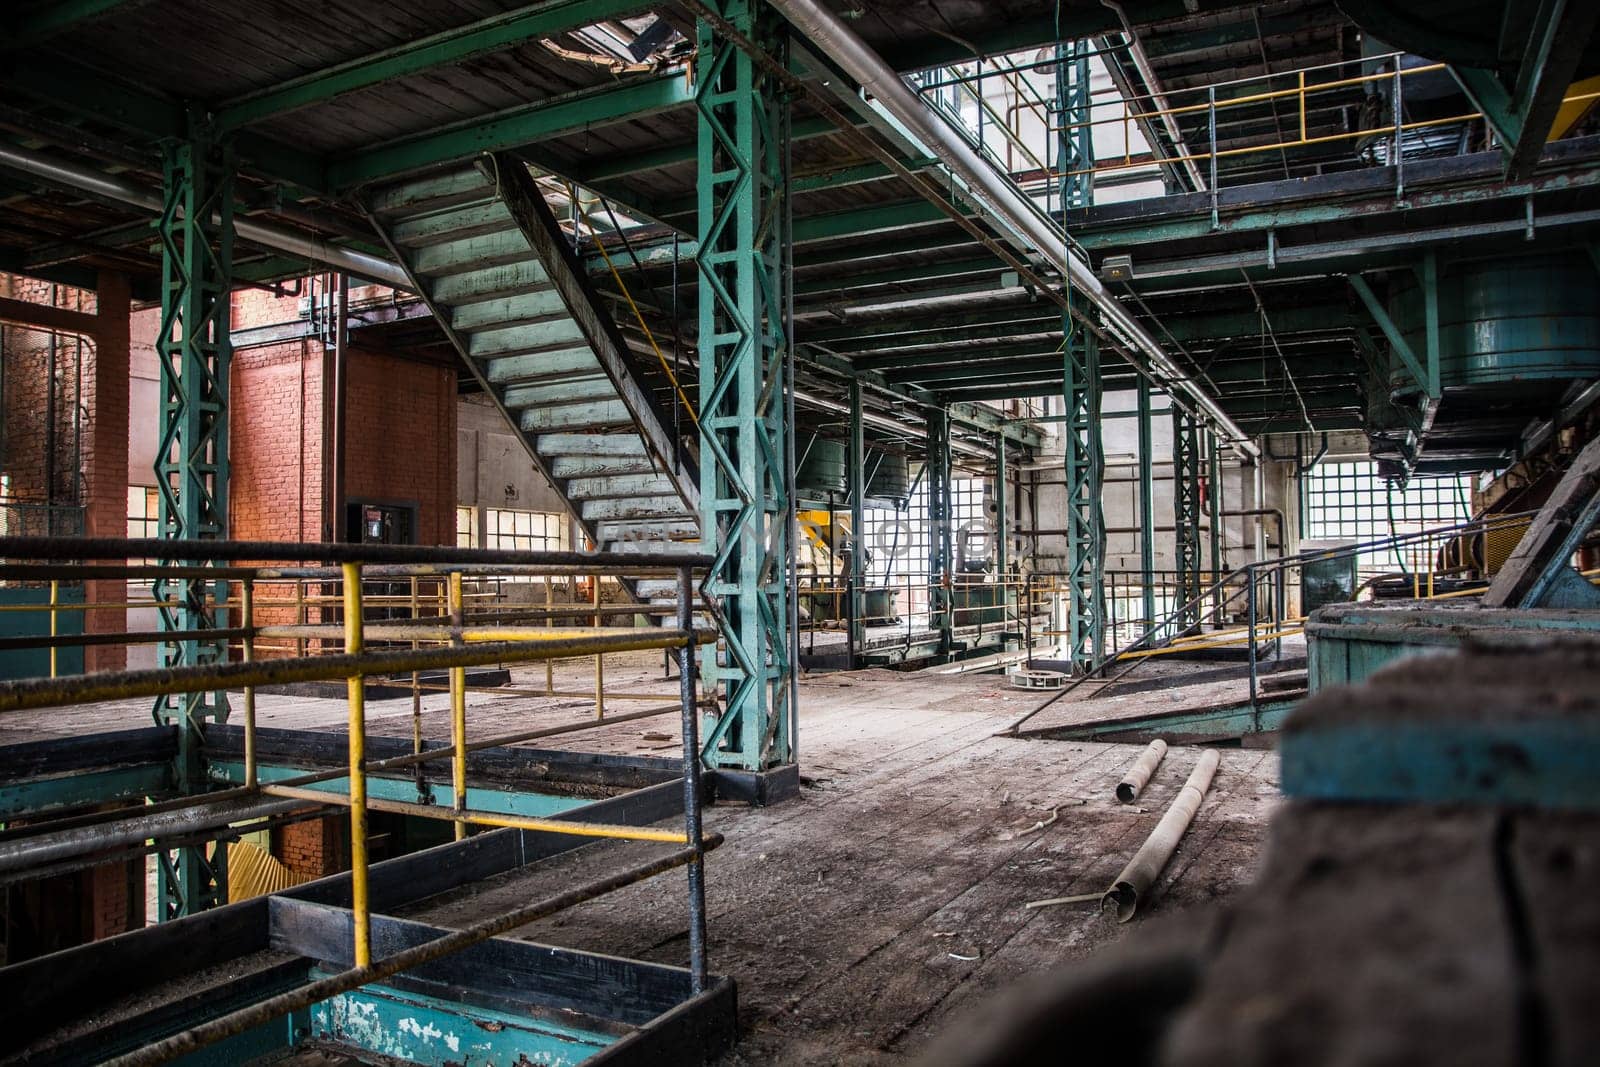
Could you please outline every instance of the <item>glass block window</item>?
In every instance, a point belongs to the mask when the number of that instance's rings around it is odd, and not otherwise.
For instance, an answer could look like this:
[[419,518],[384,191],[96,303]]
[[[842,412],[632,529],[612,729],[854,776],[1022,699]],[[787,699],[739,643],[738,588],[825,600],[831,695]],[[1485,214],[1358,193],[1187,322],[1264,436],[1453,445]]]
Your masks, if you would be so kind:
[[489,508],[483,511],[483,548],[519,551],[554,551],[566,549],[568,545],[567,520],[562,513]]
[[[1378,478],[1374,463],[1362,461],[1320,464],[1304,477],[1306,539],[1363,542],[1466,522],[1470,518],[1471,476],[1415,477],[1402,489]],[[1389,569],[1400,564],[1393,552],[1362,555],[1362,568]],[[1421,545],[1405,554],[1405,567],[1421,567],[1427,564],[1419,555],[1426,551]]]

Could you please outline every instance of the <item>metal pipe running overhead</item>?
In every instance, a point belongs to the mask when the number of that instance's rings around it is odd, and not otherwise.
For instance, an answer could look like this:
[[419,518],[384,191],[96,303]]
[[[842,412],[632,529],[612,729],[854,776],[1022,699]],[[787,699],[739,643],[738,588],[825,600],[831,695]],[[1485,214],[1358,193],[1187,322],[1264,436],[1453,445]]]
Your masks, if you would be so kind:
[[[236,220],[234,228],[237,236],[258,245],[305,259],[402,290],[409,290],[410,282],[400,265],[386,259],[336,245],[309,233],[245,218]],[[160,214],[164,207],[161,193],[146,186],[10,144],[0,144],[0,166],[63,187]]]
[[1253,457],[1260,453],[1242,430],[1201,387],[1175,365],[1145,328],[1109,292],[1086,264],[1068,252],[1065,232],[1032,205],[1014,184],[984,161],[950,125],[923,104],[902,81],[901,77],[819,0],[769,0],[802,34],[877,98],[884,108],[912,132],[967,185],[977,199],[1034,247],[1028,250],[1043,256],[1101,311],[1104,321],[1147,359],[1151,377],[1165,389],[1178,389],[1190,397],[1231,444]]

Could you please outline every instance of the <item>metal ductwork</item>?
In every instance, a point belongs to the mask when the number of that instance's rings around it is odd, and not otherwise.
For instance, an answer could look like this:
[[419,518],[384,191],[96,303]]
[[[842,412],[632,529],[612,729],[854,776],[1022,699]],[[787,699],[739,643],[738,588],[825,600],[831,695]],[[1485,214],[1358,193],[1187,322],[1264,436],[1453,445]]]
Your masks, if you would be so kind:
[[1105,324],[1145,357],[1153,380],[1185,394],[1232,444],[1253,457],[1260,452],[1210,395],[1176,366],[1142,325],[1110,294],[1088,266],[1068,252],[1065,232],[1033,206],[1007,177],[1000,174],[978,156],[958,132],[920,101],[893,70],[819,0],[769,0],[804,36],[874,96],[886,110],[914,134],[969,187],[970,193],[1032,246],[1024,250],[1041,255],[1068,279],[1070,284],[1101,310]]
[[[403,269],[390,260],[338,246],[309,233],[240,217],[234,224],[235,235],[254,244],[322,264],[330,268],[403,290],[409,290],[410,283]],[[159,214],[163,209],[163,198],[159,192],[146,186],[9,144],[0,146],[0,166],[44,181],[50,184],[136,207]]]

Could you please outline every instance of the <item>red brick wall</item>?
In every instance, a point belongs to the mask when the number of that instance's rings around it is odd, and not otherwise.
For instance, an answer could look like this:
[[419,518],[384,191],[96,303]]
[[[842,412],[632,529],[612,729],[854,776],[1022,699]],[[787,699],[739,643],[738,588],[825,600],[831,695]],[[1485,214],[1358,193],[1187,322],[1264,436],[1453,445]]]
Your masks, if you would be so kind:
[[318,878],[340,872],[348,866],[347,857],[348,819],[342,816],[330,816],[277,827],[272,831],[271,848],[272,855],[296,874],[308,878]]
[[[3,462],[9,485],[9,500],[32,503],[78,503],[78,491],[73,419],[81,363],[90,358],[94,343],[73,335],[54,335],[56,381],[53,391],[50,387],[50,332],[4,324],[4,421]],[[13,275],[0,274],[0,296],[93,313],[96,305],[94,293]],[[52,390],[55,401],[54,483],[50,485],[51,449],[46,447],[48,414]]]
[[299,341],[234,353],[230,383],[230,483],[229,520],[230,536],[236,540],[315,541],[323,537],[323,356],[321,343]]
[[[7,327],[3,357],[5,370],[3,455],[11,502],[83,505],[84,534],[96,537],[120,537],[126,533],[129,426],[129,291],[126,277],[108,272],[99,276],[99,293],[11,275],[0,275],[0,294],[23,300],[99,314],[98,331],[93,339],[64,334],[55,336],[54,384],[51,380],[51,334]],[[120,669],[126,665],[125,648],[93,645],[83,651],[87,671]],[[125,611],[110,609],[86,612],[84,629],[90,633],[118,632],[127,628]],[[127,599],[120,582],[90,582],[85,592],[89,603],[115,603]],[[55,447],[49,447],[48,414],[53,393],[55,412]],[[43,524],[11,531],[44,534]]]
[[418,504],[418,542],[424,544],[446,545],[455,543],[456,467],[456,375],[454,369],[422,364],[381,353],[352,349],[349,364],[349,401],[347,419],[346,490],[351,499]]

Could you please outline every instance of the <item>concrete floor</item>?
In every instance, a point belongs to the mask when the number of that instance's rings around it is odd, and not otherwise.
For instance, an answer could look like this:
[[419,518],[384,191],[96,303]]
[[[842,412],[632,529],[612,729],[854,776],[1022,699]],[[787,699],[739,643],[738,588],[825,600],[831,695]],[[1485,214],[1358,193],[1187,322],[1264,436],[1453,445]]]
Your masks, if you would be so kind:
[[[1152,828],[1199,755],[1194,748],[1174,748],[1138,806],[1119,805],[1111,792],[1139,746],[998,738],[997,732],[1049,695],[1012,689],[995,675],[933,676],[874,671],[814,676],[801,682],[801,797],[768,809],[722,806],[707,812],[707,827],[728,838],[707,860],[711,968],[737,979],[743,1039],[727,1063],[895,1062],[927,1045],[952,1016],[1000,988],[1117,939],[1127,931],[1089,903],[1028,911],[1026,901],[1102,891]],[[1277,757],[1270,751],[1229,749],[1195,824],[1152,894],[1151,916],[1227,897],[1250,877],[1277,799]],[[686,909],[682,875],[667,875],[518,931],[524,939],[679,964],[686,961]],[[603,843],[573,852],[559,864],[482,883],[409,913],[445,925],[466,922],[633,860],[653,846]],[[593,715],[593,698],[483,695],[472,695],[468,734],[477,737],[586,719]],[[7,717],[0,743],[148,724],[148,704],[133,702]],[[679,751],[675,714],[550,739],[567,749],[657,755]],[[608,709],[617,713],[666,704],[620,698],[621,693],[672,695],[677,683],[663,680],[659,653],[612,656],[607,662]],[[258,710],[261,726],[333,729],[345,721],[343,700],[263,695]],[[411,700],[374,701],[367,718],[373,733],[410,736]],[[558,665],[555,687],[576,692],[593,684],[592,660]],[[425,736],[448,737],[445,693],[423,697]],[[1168,693],[1118,697],[1117,715],[1141,700],[1154,712],[1172,707]],[[1095,714],[1082,691],[1067,698],[1073,718]],[[517,685],[543,687],[543,667],[517,671]]]

